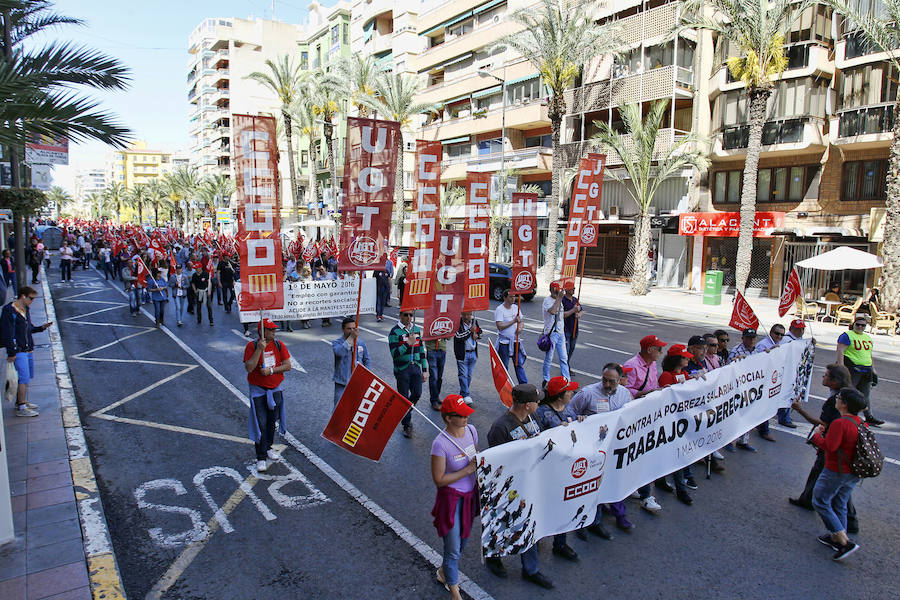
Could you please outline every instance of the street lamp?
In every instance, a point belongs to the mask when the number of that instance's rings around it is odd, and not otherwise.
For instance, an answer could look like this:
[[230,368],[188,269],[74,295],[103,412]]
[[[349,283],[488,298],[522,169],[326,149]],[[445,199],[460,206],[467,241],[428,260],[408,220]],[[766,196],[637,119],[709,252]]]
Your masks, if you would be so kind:
[[[495,75],[484,69],[477,70],[478,77],[493,78],[501,83],[502,108],[501,111],[501,145],[500,168],[498,176],[498,182],[500,189],[501,198],[500,199],[502,208],[506,200],[507,178],[505,170],[505,128],[506,98],[506,87],[505,73],[506,65],[504,60],[503,74],[502,78]],[[498,238],[498,250],[502,242]],[[501,180],[500,174],[502,174],[502,183]]]

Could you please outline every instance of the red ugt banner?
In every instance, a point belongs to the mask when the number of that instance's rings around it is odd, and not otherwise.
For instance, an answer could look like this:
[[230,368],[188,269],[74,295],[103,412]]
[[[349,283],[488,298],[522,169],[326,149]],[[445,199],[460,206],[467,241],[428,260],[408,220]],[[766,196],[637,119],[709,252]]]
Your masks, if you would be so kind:
[[778,313],[781,318],[788,312],[795,302],[796,298],[800,297],[802,293],[802,289],[797,268],[795,265],[790,274],[780,299]]
[[760,323],[758,318],[752,308],[747,302],[743,295],[738,290],[735,297],[731,319],[729,325],[741,331],[748,328],[758,329]]
[[588,158],[594,161],[592,173],[587,186],[587,203],[586,207],[588,218],[582,225],[581,242],[581,247],[596,247],[599,241],[599,236],[597,223],[602,216],[602,189],[605,167],[607,159],[606,154],[589,153]]
[[[572,199],[569,208],[568,223],[565,240],[561,276],[561,283],[574,280],[577,274],[579,254],[582,242],[583,226],[587,223],[592,223],[595,217],[588,209],[594,207],[588,200],[588,194],[591,188],[595,170],[598,160],[587,157],[581,159],[573,188]],[[596,243],[596,231],[594,231],[592,241]],[[596,195],[599,199],[599,189]]]
[[536,283],[536,264],[538,248],[537,211],[537,194],[531,193],[512,193],[512,251],[513,255],[512,268],[512,279],[510,293],[514,295],[531,293]]
[[490,172],[468,172],[466,190],[466,211],[465,228],[470,234],[466,250],[466,278],[464,311],[489,310],[488,283],[488,235],[490,224],[490,202],[489,198],[490,180]]
[[467,232],[441,230],[439,234],[439,251],[435,271],[435,293],[431,302],[425,310],[423,328],[423,340],[431,340],[452,337],[458,329],[465,296],[465,251],[471,234]]
[[434,142],[418,140],[415,164],[416,170],[417,190],[414,209],[417,215],[414,233],[414,246],[410,252],[410,259],[405,290],[401,310],[405,311],[430,308],[433,304],[435,263],[438,253],[438,231],[440,215],[440,197],[439,192],[442,145],[440,141]]
[[379,270],[383,268],[385,261],[385,249],[389,234],[394,195],[394,182],[397,160],[397,145],[400,134],[399,122],[352,117],[347,117],[347,128],[343,212],[344,224],[340,236],[339,271]]
[[241,282],[240,311],[282,309],[284,302],[282,251],[280,236],[276,122],[274,118],[235,114],[232,118],[233,141],[238,223],[238,236]]
[[341,398],[322,434],[324,438],[350,452],[377,462],[380,458],[388,441],[399,423],[411,407],[411,403],[365,367],[357,364]]

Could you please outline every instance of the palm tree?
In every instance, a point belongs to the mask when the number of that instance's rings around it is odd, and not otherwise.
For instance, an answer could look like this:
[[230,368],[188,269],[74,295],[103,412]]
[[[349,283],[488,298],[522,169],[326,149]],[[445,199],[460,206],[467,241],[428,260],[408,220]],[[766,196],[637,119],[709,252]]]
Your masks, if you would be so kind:
[[[624,187],[638,208],[635,232],[636,246],[634,270],[631,282],[631,295],[645,295],[647,291],[648,252],[650,247],[650,208],[653,204],[657,190],[666,179],[688,167],[700,170],[705,169],[709,162],[705,155],[699,151],[696,137],[692,135],[682,137],[662,152],[655,152],[659,131],[669,105],[668,98],[653,102],[647,115],[642,120],[640,104],[631,104],[620,106],[619,111],[625,127],[625,134],[618,133],[605,122],[594,121],[600,131],[591,139],[603,149],[618,156],[630,181]],[[614,171],[608,171],[611,177],[625,183]]]
[[[893,109],[893,136],[890,148],[886,196],[885,231],[882,246],[882,255],[884,262],[880,283],[880,297],[886,311],[896,313],[900,308],[900,94],[898,94]],[[896,75],[900,68],[900,0],[879,0],[875,5],[874,14],[858,12],[857,5],[852,5],[843,0],[823,0],[837,12],[845,16],[850,26],[844,25],[845,32],[851,29],[865,37],[871,45],[886,53]]]
[[447,229],[450,222],[450,213],[455,211],[453,209],[464,206],[466,197],[465,188],[455,184],[450,184],[442,189],[443,195],[441,203],[440,220],[440,225],[442,229]]
[[229,176],[221,175],[208,175],[201,180],[197,193],[197,197],[204,207],[210,216],[215,217],[216,211],[221,205],[226,205],[230,202],[230,198],[236,189]]
[[57,221],[60,219],[61,209],[64,205],[71,203],[73,199],[69,193],[64,189],[58,186],[52,186],[45,194],[47,200],[55,203],[56,207],[56,213]]
[[323,131],[327,152],[327,159],[329,167],[333,202],[337,203],[337,196],[339,189],[337,178],[337,166],[335,161],[334,140],[335,119],[340,113],[342,86],[341,82],[336,76],[321,69],[317,69],[312,74],[307,92],[307,97],[311,105],[312,115],[323,122]]
[[297,98],[301,91],[306,74],[287,54],[274,61],[267,59],[264,64],[268,67],[268,72],[254,71],[244,78],[252,80],[271,90],[276,96],[281,104],[281,112],[288,149],[288,166],[292,205],[295,216],[298,210],[297,187],[292,138],[293,129],[291,123],[292,119],[289,108]]
[[548,114],[551,123],[553,155],[551,196],[549,206],[549,227],[546,245],[546,277],[552,279],[556,264],[561,175],[564,167],[564,161],[560,148],[562,121],[567,110],[563,93],[577,78],[584,63],[590,58],[605,54],[617,53],[621,47],[617,34],[618,28],[615,24],[597,26],[588,12],[589,3],[580,3],[572,8],[566,0],[543,0],[543,5],[538,11],[531,8],[521,9],[511,15],[512,20],[525,28],[521,31],[504,37],[496,45],[507,45],[518,52],[539,71],[544,86],[550,90]]
[[183,225],[193,224],[192,219],[193,214],[192,209],[192,202],[195,200],[200,183],[198,172],[196,167],[186,166],[181,166],[171,172],[165,180],[167,185],[169,194],[172,199],[178,206],[177,210],[183,217]]
[[293,119],[293,123],[297,125],[303,137],[307,138],[309,143],[308,152],[308,162],[309,176],[307,201],[317,207],[317,175],[315,143],[321,133],[317,125],[311,102],[308,96],[305,94],[292,104],[290,109]]
[[717,35],[719,45],[728,42],[738,49],[741,55],[727,59],[727,66],[732,75],[744,83],[748,98],[749,136],[744,168],[741,194],[740,227],[735,269],[736,289],[743,293],[750,271],[753,232],[756,208],[757,174],[768,101],[773,92],[773,78],[785,70],[787,63],[784,47],[785,32],[808,6],[812,4],[812,0],[683,0],[682,18],[678,29],[706,29]]
[[103,193],[108,206],[115,211],[116,219],[120,225],[121,223],[121,212],[122,204],[125,198],[127,191],[123,183],[118,182],[114,182],[106,188]]
[[349,98],[350,102],[356,109],[359,117],[368,117],[370,108],[366,100],[374,97],[376,80],[383,70],[377,66],[373,56],[355,53],[341,59],[336,68],[336,73],[343,84],[343,93]]
[[127,191],[124,198],[127,204],[138,211],[138,225],[143,226],[143,206],[147,203],[148,199],[147,189],[145,184],[137,184],[134,187]]
[[166,206],[168,198],[168,193],[162,181],[154,178],[146,187],[146,201],[149,206],[153,208],[154,218],[154,226],[159,227],[159,209]]
[[403,180],[404,166],[404,158],[402,130],[410,128],[414,116],[427,112],[437,111],[437,104],[417,102],[416,97],[420,89],[419,81],[413,76],[396,73],[385,73],[376,79],[375,88],[377,98],[364,99],[369,106],[391,120],[399,122],[401,134],[397,136],[395,150],[397,154],[397,168],[394,181],[394,220],[396,228],[396,238],[399,243],[402,239],[403,225],[405,221],[405,206]]
[[103,210],[104,199],[102,194],[97,192],[93,192],[87,196],[86,200],[90,210],[91,218],[99,220],[101,218]]

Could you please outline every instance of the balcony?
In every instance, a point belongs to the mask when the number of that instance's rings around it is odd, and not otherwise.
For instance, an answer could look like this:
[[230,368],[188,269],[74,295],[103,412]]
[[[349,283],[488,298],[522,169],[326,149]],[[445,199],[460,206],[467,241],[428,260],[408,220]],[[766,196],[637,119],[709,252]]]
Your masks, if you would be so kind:
[[[827,144],[823,134],[823,120],[817,117],[797,116],[766,122],[763,128],[762,139],[762,151],[766,156],[789,155],[811,152],[822,152]],[[745,155],[749,140],[749,125],[739,125],[724,128],[716,138],[714,145],[713,156],[721,158]]]
[[[454,119],[446,119],[433,122],[425,126],[420,130],[422,139],[431,140],[448,139],[468,135],[500,130],[503,125],[503,107],[498,107],[476,116],[472,115]],[[546,102],[544,99],[535,99],[530,102],[507,105],[505,117],[506,129],[524,129],[549,124],[549,120]]]
[[440,64],[468,51],[482,48],[496,41],[505,35],[520,30],[521,26],[506,19],[501,19],[497,22],[479,26],[469,33],[454,38],[439,45],[427,49],[418,56],[415,62],[417,72]]
[[393,34],[379,34],[375,33],[364,45],[364,52],[374,54],[380,54],[380,53],[393,50]]
[[[589,141],[581,141],[562,144],[560,148],[566,168],[573,168],[577,166],[580,159],[586,156],[588,152],[603,152]],[[688,132],[672,128],[663,128],[658,131],[653,156],[654,160],[660,159],[678,142],[688,135]],[[612,167],[623,164],[619,156],[613,152],[607,152],[607,165]],[[626,147],[629,151],[635,147],[631,135],[625,135]]]
[[693,69],[671,65],[645,72],[595,82],[565,91],[565,98],[569,114],[584,113],[616,107],[622,104],[650,101],[674,96],[684,98],[693,98]]
[[446,160],[443,164],[450,165],[461,162],[465,163],[468,171],[479,172],[493,172],[501,170],[501,166],[507,170],[514,170],[524,173],[552,170],[552,149],[540,147],[507,151],[502,154],[498,152],[473,156],[460,157]]
[[620,36],[625,46],[636,44],[642,41],[665,36],[676,26],[678,18],[678,12],[676,3],[671,3],[618,20],[617,23],[620,27]]
[[836,144],[843,145],[853,144],[853,148],[876,147],[885,147],[889,146],[893,137],[894,116],[893,115],[894,103],[885,103],[878,105],[848,109],[839,112],[837,116],[838,123]]

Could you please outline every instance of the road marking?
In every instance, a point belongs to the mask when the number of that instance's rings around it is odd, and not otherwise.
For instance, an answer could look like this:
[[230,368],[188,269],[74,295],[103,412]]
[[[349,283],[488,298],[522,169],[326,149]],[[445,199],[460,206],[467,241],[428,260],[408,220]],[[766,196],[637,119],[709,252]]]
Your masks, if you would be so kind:
[[172,425],[122,417],[106,414],[92,414],[91,416],[110,421],[159,429],[169,431],[194,435],[245,444],[253,445],[253,441],[245,437],[240,437],[223,434],[179,426]]
[[608,347],[595,344],[588,342],[583,342],[588,346],[595,348],[602,349],[613,352],[623,354],[630,355],[631,352]]
[[[304,373],[308,373],[303,366],[292,356],[290,357],[291,369]],[[244,339],[247,339],[242,332],[235,329],[229,330],[236,335]]]
[[[93,413],[92,416],[97,416],[124,404],[152,390],[173,380],[178,377],[191,371],[197,367],[197,365],[187,365],[184,369],[165,377],[101,409]],[[138,362],[136,361],[126,361],[129,362]],[[97,360],[105,360],[103,359],[94,359]]]
[[388,342],[388,337],[383,334],[384,333],[359,325],[358,329],[368,332],[378,337],[375,341],[384,342]]
[[[813,426],[800,423],[796,429],[787,428],[781,425],[775,424],[770,425],[771,428],[779,431],[785,433],[806,439]],[[900,467],[900,460],[885,456],[885,461]],[[887,432],[876,430],[872,430],[876,432],[876,436],[881,434],[894,435],[900,435],[900,432]]]

